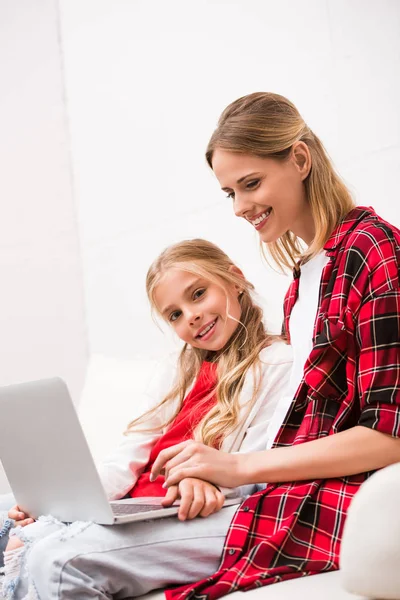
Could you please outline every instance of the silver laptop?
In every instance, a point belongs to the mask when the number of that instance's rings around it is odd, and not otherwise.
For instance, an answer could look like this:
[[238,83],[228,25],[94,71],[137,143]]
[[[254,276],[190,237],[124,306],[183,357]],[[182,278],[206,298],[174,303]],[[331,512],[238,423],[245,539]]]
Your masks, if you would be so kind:
[[[109,502],[106,495],[66,385],[60,377],[7,386],[0,388],[0,458],[17,503],[23,511],[35,518],[41,515],[51,515],[63,522],[82,521],[91,521],[102,524],[121,523],[159,518],[177,514],[179,505],[164,508],[161,504],[162,498],[136,498]],[[242,499],[238,497],[225,500],[225,506],[240,503]]]

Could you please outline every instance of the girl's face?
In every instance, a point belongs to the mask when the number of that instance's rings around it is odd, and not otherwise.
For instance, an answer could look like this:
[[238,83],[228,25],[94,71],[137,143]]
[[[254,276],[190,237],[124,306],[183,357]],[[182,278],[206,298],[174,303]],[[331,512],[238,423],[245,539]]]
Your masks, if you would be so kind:
[[284,161],[268,158],[261,158],[251,155],[236,153],[216,148],[213,155],[212,167],[222,189],[232,201],[235,214],[247,220],[257,231],[262,241],[266,243],[274,242],[289,230],[296,234],[308,244],[312,242],[315,232],[314,224],[309,204],[306,197],[304,182],[311,168],[311,161],[308,147],[302,142],[297,142],[293,147],[291,155]]
[[155,290],[154,299],[164,319],[172,326],[179,338],[193,347],[209,351],[219,351],[225,346],[239,325],[236,320],[240,320],[241,312],[241,307],[238,299],[240,291],[236,285],[224,283],[220,286],[195,274],[176,269],[170,269],[164,275]]

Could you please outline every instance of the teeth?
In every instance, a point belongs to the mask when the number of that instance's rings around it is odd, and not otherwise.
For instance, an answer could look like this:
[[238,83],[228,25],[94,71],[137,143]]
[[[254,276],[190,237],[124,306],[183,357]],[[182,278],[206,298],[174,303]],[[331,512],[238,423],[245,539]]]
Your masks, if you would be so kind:
[[255,226],[262,222],[270,213],[272,209],[273,208],[270,208],[261,215],[256,219],[251,221],[251,223]]
[[200,333],[199,332],[198,337],[202,337],[214,326],[215,322],[215,321],[208,326]]

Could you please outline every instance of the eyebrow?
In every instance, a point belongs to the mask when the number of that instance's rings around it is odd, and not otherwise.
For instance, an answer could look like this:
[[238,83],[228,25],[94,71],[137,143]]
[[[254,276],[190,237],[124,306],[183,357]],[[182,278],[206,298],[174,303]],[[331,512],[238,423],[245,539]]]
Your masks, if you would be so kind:
[[[236,184],[240,184],[241,183],[247,178],[255,175],[259,175],[259,172],[254,172],[247,174],[237,180]],[[222,187],[224,188],[221,188],[224,192],[232,188],[226,187]]]
[[[186,287],[183,293],[184,296],[188,294],[201,280],[201,278],[198,278]],[[173,307],[175,305],[169,305],[162,311],[162,315],[164,315],[170,311]]]

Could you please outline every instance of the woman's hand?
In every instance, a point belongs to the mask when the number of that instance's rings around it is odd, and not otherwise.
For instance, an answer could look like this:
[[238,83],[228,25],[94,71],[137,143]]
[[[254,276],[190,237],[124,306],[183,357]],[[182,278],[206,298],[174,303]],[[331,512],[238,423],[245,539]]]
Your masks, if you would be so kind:
[[187,519],[192,519],[198,516],[206,517],[220,510],[224,503],[224,496],[215,486],[205,481],[194,478],[186,478],[176,485],[172,485],[168,490],[166,495],[162,502],[163,506],[171,506],[179,497],[181,500],[178,515],[179,520],[184,521]]
[[15,521],[15,526],[19,526],[23,527],[30,524],[34,522],[34,519],[29,517],[27,514],[22,511],[21,510],[18,505],[16,505],[10,509],[7,516]]
[[161,472],[165,472],[165,486],[169,487],[178,483],[184,479],[190,477],[201,479],[223,487],[237,487],[246,482],[240,481],[239,471],[241,455],[228,453],[214,449],[199,442],[189,440],[161,451],[154,463],[149,480],[154,481]]

